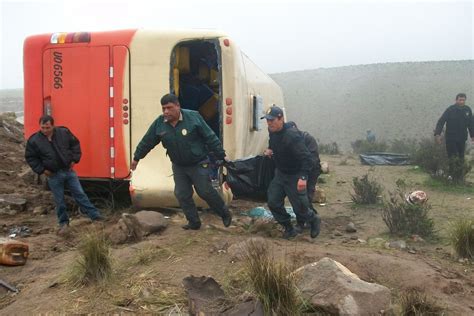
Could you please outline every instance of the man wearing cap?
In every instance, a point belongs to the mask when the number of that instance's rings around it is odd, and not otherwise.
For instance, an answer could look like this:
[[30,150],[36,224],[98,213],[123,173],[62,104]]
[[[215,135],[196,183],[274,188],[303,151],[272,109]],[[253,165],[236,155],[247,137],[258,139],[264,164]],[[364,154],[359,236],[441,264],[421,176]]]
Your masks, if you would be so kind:
[[136,148],[131,166],[132,171],[136,169],[138,162],[146,156],[148,152],[161,142],[166,149],[171,161],[175,186],[174,193],[188,221],[182,228],[186,230],[198,230],[202,225],[193,198],[193,186],[199,196],[218,214],[222,217],[223,224],[226,228],[231,224],[232,216],[220,195],[212,186],[210,177],[209,156],[211,152],[217,160],[226,160],[225,152],[220,141],[198,112],[185,109],[181,109],[178,98],[172,94],[167,94],[162,97],[161,102],[163,114],[154,121]]
[[284,206],[284,200],[287,196],[295,213],[299,218],[310,226],[310,234],[312,238],[316,238],[319,234],[320,230],[320,217],[311,210],[307,195],[307,181],[308,175],[313,166],[311,155],[305,144],[301,133],[296,129],[285,123],[282,109],[276,106],[272,106],[261,119],[266,119],[269,132],[269,145],[264,154],[273,158],[276,166],[275,175],[269,186],[267,193],[268,197],[268,206],[275,219],[284,229],[283,238],[288,239],[296,236],[297,232],[294,228],[291,222],[291,217],[286,210]]

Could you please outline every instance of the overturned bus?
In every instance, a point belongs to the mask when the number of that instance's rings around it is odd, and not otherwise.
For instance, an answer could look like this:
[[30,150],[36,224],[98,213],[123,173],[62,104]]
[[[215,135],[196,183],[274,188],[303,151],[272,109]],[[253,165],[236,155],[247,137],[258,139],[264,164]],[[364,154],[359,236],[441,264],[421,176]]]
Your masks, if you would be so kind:
[[[53,114],[57,125],[67,126],[81,141],[83,155],[81,161],[75,168],[81,180],[120,183],[126,182],[134,205],[138,207],[172,207],[177,205],[170,162],[163,147],[159,145],[141,161],[136,171],[131,174],[130,165],[134,149],[154,119],[161,114],[160,97],[171,92],[179,96],[181,107],[198,111],[221,140],[229,158],[235,159],[262,153],[267,143],[268,133],[260,118],[266,109],[275,104],[283,106],[283,96],[280,87],[251,61],[228,36],[221,32],[200,30],[175,31],[122,30],[118,31],[83,33],[59,33],[29,36],[24,43],[24,88],[25,138],[37,131],[39,117],[44,114]],[[215,185],[219,187],[226,201],[230,202],[232,194],[223,179],[222,170],[216,171]],[[204,202],[196,196],[196,200],[202,207]]]

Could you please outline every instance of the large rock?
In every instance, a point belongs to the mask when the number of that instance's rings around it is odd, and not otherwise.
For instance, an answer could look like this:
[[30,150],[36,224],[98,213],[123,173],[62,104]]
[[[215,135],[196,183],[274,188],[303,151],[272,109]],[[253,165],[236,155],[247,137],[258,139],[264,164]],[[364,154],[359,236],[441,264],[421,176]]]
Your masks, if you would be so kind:
[[321,172],[324,174],[328,174],[330,171],[329,167],[329,163],[325,161],[322,161],[320,164],[321,168]]
[[183,279],[183,285],[188,296],[189,304],[189,314],[202,316],[209,315],[218,315],[220,308],[225,297],[225,294],[220,285],[211,277],[202,276],[200,277],[190,276]]
[[136,213],[135,212],[134,216],[137,220],[145,236],[153,233],[158,232],[164,229],[168,226],[168,220],[161,213],[153,211],[140,211]]
[[314,194],[312,202],[315,203],[326,203],[326,199],[327,200],[325,191],[321,188],[317,186],[316,186],[315,190],[315,194]]
[[331,259],[326,257],[317,262],[306,265],[298,269],[294,272],[297,280],[297,286],[306,300],[314,307],[339,315],[378,315],[389,309],[391,295],[390,290],[386,287],[378,284],[365,282],[337,261]]
[[113,244],[120,244],[128,242],[137,241],[141,240],[144,237],[163,230],[168,226],[168,221],[161,213],[152,211],[140,211],[134,214],[123,213],[121,218],[116,225],[108,231],[108,236]]
[[0,209],[5,209],[15,211],[19,211],[21,212],[25,210],[27,200],[15,194],[0,194]]

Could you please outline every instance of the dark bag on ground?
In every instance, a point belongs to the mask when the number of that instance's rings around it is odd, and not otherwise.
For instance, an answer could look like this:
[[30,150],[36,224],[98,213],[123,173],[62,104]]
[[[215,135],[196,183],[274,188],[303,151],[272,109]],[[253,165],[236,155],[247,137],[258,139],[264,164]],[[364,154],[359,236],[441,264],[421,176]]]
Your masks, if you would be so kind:
[[236,160],[230,162],[226,164],[227,173],[226,177],[226,181],[232,191],[234,198],[263,202],[267,202],[267,190],[271,181],[274,176],[275,168],[274,161],[270,158],[260,155],[258,156]]
[[361,163],[365,165],[408,165],[411,163],[409,155],[405,154],[400,154],[380,152],[376,152],[374,153],[365,153],[359,155]]

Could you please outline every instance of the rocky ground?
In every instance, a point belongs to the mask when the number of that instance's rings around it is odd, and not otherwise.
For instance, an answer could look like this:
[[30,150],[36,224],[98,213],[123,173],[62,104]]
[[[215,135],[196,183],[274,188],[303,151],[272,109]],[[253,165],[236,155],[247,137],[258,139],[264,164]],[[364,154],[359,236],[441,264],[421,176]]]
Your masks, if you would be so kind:
[[[16,227],[18,234],[15,238],[29,244],[30,256],[25,266],[12,267],[0,266],[0,278],[21,290],[16,294],[0,288],[0,315],[54,313],[160,313],[176,315],[187,314],[191,307],[185,289],[190,282],[188,277],[210,276],[221,285],[227,304],[231,305],[244,300],[246,285],[243,276],[243,264],[239,245],[259,236],[277,260],[285,261],[296,268],[320,261],[324,269],[331,267],[345,279],[351,276],[331,260],[337,261],[366,282],[379,284],[382,304],[388,292],[391,300],[390,311],[397,312],[399,294],[406,289],[415,287],[423,290],[453,315],[468,315],[474,313],[474,264],[455,258],[446,238],[449,222],[460,217],[472,217],[474,208],[474,190],[447,192],[426,185],[427,175],[414,170],[412,166],[371,168],[360,164],[354,156],[325,156],[331,169],[321,187],[326,191],[327,201],[324,205],[315,204],[322,218],[322,231],[320,236],[313,240],[306,233],[290,241],[279,239],[281,233],[271,221],[250,218],[243,213],[257,206],[265,206],[260,203],[233,201],[231,207],[235,222],[228,228],[224,228],[219,218],[207,212],[202,213],[203,228],[198,231],[184,231],[179,227],[186,222],[181,212],[167,211],[158,216],[162,226],[155,231],[144,228],[131,228],[136,220],[131,209],[125,208],[114,211],[103,209],[108,218],[105,223],[95,224],[73,211],[70,232],[64,236],[58,236],[51,194],[40,184],[24,163],[21,125],[4,115],[0,117],[0,154],[2,161],[0,173],[0,237],[8,236]],[[406,238],[390,236],[381,218],[379,206],[369,207],[354,206],[350,197],[352,177],[368,173],[384,185],[384,195],[394,188],[397,179],[404,178],[410,188],[426,190],[432,207],[430,214],[435,222],[438,238],[434,240],[424,240],[416,236]],[[113,273],[111,278],[103,283],[86,286],[74,286],[65,281],[78,253],[77,248],[82,236],[91,231],[103,231],[112,238]]]

